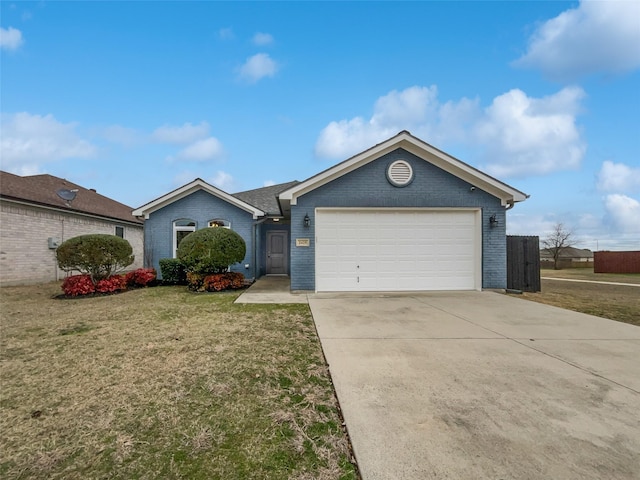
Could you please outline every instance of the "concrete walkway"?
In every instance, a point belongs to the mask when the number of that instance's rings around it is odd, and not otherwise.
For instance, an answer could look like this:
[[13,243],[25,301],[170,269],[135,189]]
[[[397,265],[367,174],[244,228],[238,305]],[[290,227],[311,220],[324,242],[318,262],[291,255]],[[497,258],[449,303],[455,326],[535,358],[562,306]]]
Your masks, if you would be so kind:
[[442,479],[638,479],[640,470],[640,328],[492,292],[443,292],[412,295],[310,295],[309,302],[359,465],[364,480],[398,479],[409,480]]
[[259,279],[236,299],[235,303],[273,304],[308,304],[307,292],[293,293],[290,290],[290,278],[286,276],[264,276]]
[[640,284],[626,283],[615,282],[599,281],[588,280],[576,279],[561,278],[549,277],[541,277],[541,279],[547,280],[560,281],[571,282],[590,283],[597,284],[614,285],[629,286],[636,287],[640,287]]

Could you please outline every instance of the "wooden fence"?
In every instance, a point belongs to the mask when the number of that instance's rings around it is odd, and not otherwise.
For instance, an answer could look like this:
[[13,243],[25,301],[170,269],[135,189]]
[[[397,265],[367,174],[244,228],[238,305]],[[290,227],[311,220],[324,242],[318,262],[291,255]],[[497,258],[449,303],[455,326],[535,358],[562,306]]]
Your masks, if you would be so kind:
[[539,292],[541,289],[540,272],[540,261],[539,236],[507,236],[507,288],[510,289],[531,292]]
[[594,273],[640,273],[640,251],[598,251],[594,253]]

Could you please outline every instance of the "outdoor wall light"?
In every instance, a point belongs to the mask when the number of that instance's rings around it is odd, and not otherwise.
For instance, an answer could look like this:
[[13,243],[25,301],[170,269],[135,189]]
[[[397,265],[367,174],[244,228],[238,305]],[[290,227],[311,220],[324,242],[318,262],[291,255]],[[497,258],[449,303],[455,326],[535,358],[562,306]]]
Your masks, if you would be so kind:
[[307,213],[305,216],[303,220],[304,227],[307,228],[310,226],[310,218]]
[[489,224],[491,228],[493,228],[497,226],[499,222],[497,218],[496,219],[496,214],[493,214],[489,219]]

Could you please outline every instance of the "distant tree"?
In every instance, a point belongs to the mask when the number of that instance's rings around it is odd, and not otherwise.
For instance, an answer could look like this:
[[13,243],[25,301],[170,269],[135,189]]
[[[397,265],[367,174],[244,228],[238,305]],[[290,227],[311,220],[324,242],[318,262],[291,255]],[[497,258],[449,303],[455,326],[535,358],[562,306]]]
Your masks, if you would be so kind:
[[554,263],[554,270],[558,270],[558,264],[559,256],[563,249],[571,247],[575,245],[575,242],[573,238],[573,231],[565,226],[562,222],[555,224],[551,233],[546,237],[541,240],[542,246],[552,255]]

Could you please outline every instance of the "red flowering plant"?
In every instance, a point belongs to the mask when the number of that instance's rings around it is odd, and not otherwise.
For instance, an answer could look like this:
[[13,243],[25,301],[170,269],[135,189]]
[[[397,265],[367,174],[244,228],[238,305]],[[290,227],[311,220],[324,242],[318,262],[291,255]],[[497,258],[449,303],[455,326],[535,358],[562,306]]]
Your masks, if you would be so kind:
[[65,295],[75,297],[73,296],[87,295],[95,292],[95,287],[89,275],[74,275],[66,278],[62,285],[62,289]]
[[98,281],[95,288],[96,292],[103,293],[113,293],[121,291],[126,290],[127,286],[126,280],[124,276],[120,275],[114,275],[107,278]]
[[156,280],[157,276],[156,270],[152,268],[141,268],[130,272],[126,274],[126,285],[130,287],[145,287]]

